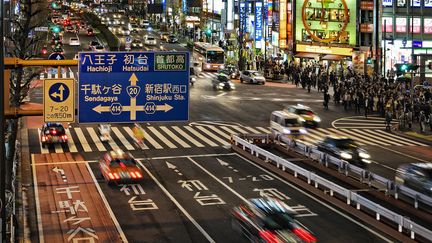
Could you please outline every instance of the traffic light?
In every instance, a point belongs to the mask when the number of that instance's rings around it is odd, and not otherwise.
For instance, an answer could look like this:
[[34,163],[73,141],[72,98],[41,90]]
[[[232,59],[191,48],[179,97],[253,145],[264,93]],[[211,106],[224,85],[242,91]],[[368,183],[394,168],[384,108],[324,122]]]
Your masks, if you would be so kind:
[[44,46],[41,51],[42,53],[42,55],[46,55],[47,53],[47,48],[48,47]]
[[371,57],[368,57],[367,60],[367,64],[373,64],[373,61]]
[[59,26],[58,25],[54,25],[54,27],[53,25],[51,29],[53,33],[59,33],[61,30]]
[[205,30],[205,34],[208,36],[211,36],[212,30],[208,28]]
[[53,9],[57,9],[58,8],[58,4],[56,2],[52,2],[51,5],[51,6]]
[[400,76],[404,74],[404,73],[411,72],[415,72],[419,67],[419,65],[417,65],[409,63],[401,63],[399,64],[395,64],[396,72],[397,76]]

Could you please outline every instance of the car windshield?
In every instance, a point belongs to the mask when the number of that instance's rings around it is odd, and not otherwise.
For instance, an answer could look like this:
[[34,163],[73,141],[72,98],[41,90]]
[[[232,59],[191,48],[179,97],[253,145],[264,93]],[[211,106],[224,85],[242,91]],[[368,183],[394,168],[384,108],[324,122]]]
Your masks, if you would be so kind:
[[313,112],[309,110],[303,109],[297,109],[296,112],[296,114],[303,115],[313,115]]
[[102,48],[103,50],[103,46],[96,46],[95,49],[101,50]]
[[114,167],[118,167],[122,165],[119,164],[122,163],[126,166],[135,166],[136,164],[135,160],[131,158],[127,159],[115,159],[111,161],[110,166]]
[[224,63],[224,52],[220,51],[208,51],[207,54],[207,63],[211,63],[222,64]]
[[147,40],[152,41],[156,39],[153,37],[147,37]]
[[265,218],[263,220],[266,227],[265,228],[272,230],[279,230],[288,229],[292,228],[293,218],[293,216],[287,213],[274,213],[272,214],[267,214]]
[[288,127],[296,127],[301,126],[298,120],[299,119],[285,119],[285,126]]
[[92,41],[91,44],[92,46],[96,46],[100,44],[96,41]]
[[338,139],[334,140],[335,144],[336,147],[342,149],[350,149],[358,147],[354,140],[348,138],[346,139]]
[[257,77],[258,75],[258,77],[263,75],[259,74],[261,73],[255,72],[251,72],[251,76]]

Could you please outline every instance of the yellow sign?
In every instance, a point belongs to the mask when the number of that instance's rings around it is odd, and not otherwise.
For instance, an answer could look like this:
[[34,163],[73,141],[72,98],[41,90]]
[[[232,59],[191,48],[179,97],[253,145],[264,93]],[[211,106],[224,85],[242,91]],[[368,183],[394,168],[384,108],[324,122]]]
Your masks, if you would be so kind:
[[44,106],[44,122],[74,122],[75,118],[75,79],[45,79],[44,84],[43,102]]
[[337,55],[348,56],[352,56],[353,49],[351,48],[337,47],[324,46],[310,45],[297,44],[296,47],[296,51],[299,52],[307,52],[311,53],[328,54]]

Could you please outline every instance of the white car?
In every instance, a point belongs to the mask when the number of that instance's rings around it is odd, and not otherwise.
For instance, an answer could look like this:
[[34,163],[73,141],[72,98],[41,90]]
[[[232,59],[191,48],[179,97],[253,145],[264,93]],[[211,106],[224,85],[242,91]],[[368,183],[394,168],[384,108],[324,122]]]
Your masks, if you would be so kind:
[[126,27],[121,27],[120,31],[118,32],[122,35],[130,35],[130,30]]
[[148,36],[147,36],[144,41],[144,44],[147,45],[156,45],[157,43],[156,39],[154,38],[156,37]]
[[80,46],[80,41],[78,37],[71,37],[69,43],[70,46]]

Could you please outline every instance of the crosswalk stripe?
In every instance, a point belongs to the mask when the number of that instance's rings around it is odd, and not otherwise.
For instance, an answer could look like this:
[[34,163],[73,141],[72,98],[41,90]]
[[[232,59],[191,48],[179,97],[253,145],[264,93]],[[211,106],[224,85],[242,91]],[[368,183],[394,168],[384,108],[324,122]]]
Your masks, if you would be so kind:
[[228,127],[224,126],[221,126],[221,128],[229,133],[230,135],[235,134],[240,134],[237,132],[232,130]]
[[166,126],[161,126],[160,128],[168,135],[174,139],[174,141],[175,141],[181,145],[182,147],[187,148],[191,148],[191,146],[181,139],[175,134],[169,130]]
[[158,149],[162,149],[163,147],[155,140],[147,133],[145,129],[144,130],[145,141],[148,141],[154,148]]
[[[136,136],[133,133],[132,129],[129,127],[123,127],[123,128],[130,137],[134,138]],[[144,139],[144,143],[139,145],[141,148],[142,149],[149,149],[149,148],[145,143],[146,136]]]
[[150,127],[147,127],[153,134],[165,144],[169,147],[172,148],[176,148],[178,147],[171,142],[164,136],[158,131],[153,127],[149,126]]
[[375,142],[375,143],[380,144],[385,146],[394,145],[398,145],[400,144],[390,141],[383,141],[383,139],[378,137],[373,134],[369,134],[365,132],[360,129],[353,129],[353,131],[357,132],[360,136],[369,138]]
[[312,134],[321,138],[321,140],[326,137],[330,135],[332,135],[332,133],[327,131],[327,130],[320,128],[316,128],[318,129],[309,129],[308,132]]
[[88,143],[84,135],[82,130],[80,129],[82,128],[77,127],[73,129],[75,130],[75,132],[77,135],[81,145],[83,148],[85,152],[89,152],[92,151],[91,148]]
[[113,135],[110,136],[112,137],[109,141],[108,139],[108,143],[112,149],[113,150],[121,150],[120,148],[114,140],[115,139],[111,136]]
[[256,127],[257,129],[265,133],[270,133],[270,130],[267,129],[262,127]]
[[128,141],[123,135],[117,127],[111,127],[111,129],[120,140],[126,148],[128,150],[135,150],[135,149]]
[[377,142],[375,140],[368,137],[362,136],[359,137],[357,133],[354,131],[350,129],[340,129],[340,131],[344,131],[342,132],[349,134],[349,138],[350,137],[357,141],[361,141],[363,142],[367,141],[367,144],[370,145],[377,145]]
[[88,132],[94,143],[99,151],[106,151],[106,149],[105,147],[100,140],[99,137],[96,133],[94,129],[95,128],[89,127],[86,128]]
[[55,151],[55,153],[64,153],[62,146],[63,145],[59,143],[55,143],[54,145]]
[[206,126],[210,129],[214,131],[226,139],[229,140],[231,139],[231,136],[219,130],[219,129],[212,125],[208,125],[210,126]]
[[262,133],[258,131],[252,127],[246,126],[244,128],[250,131],[255,134],[259,134]]
[[69,152],[78,152],[78,151],[72,137],[69,129],[65,129],[66,134],[68,138],[68,142]]
[[172,128],[176,131],[182,136],[188,140],[188,141],[192,142],[195,146],[199,147],[203,147],[205,146],[190,136],[177,126],[173,126]]
[[429,146],[429,145],[415,141],[416,140],[407,139],[401,136],[395,136],[394,134],[381,130],[376,130],[376,132],[384,134],[388,136],[393,137],[397,139],[402,140],[413,143],[414,144],[421,146]]
[[219,146],[217,144],[205,137],[196,131],[196,130],[189,126],[185,126],[186,129],[200,139],[204,142],[213,147]]
[[[364,123],[363,124],[371,123],[375,124],[376,123],[380,123],[380,124],[385,125],[384,120],[370,119],[372,120],[360,119],[345,119],[341,121],[344,121],[340,123],[338,122],[335,123],[340,124],[350,124],[351,121],[355,122],[359,121]],[[393,121],[390,123],[398,123],[397,121]],[[376,124],[377,126],[378,124]],[[345,123],[346,122],[348,123]]]
[[[338,129],[332,128],[329,129],[329,130],[341,136],[346,136],[351,138],[354,137],[350,134],[345,133]],[[373,145],[373,143],[366,141],[360,138],[356,137],[355,139],[358,144],[361,145]]]
[[390,141],[394,143],[398,146],[414,146],[414,144],[409,142],[402,141],[402,140],[390,137],[380,133],[378,133],[373,130],[368,129],[364,129],[364,131],[370,133],[368,134],[372,134],[377,137],[378,137],[384,141]]
[[49,151],[47,148],[43,148],[42,145],[42,143],[40,139],[41,130],[42,129],[38,128],[38,132],[37,134],[39,141],[41,152],[42,154],[46,154],[50,152]]
[[[314,134],[314,131],[316,130],[310,129],[309,129],[307,134],[304,137],[305,140],[313,141],[312,139],[315,139],[317,141],[319,141],[323,139],[323,136]],[[311,139],[309,138],[313,138]]]
[[250,132],[248,132],[240,127],[238,126],[233,126],[232,128],[238,131],[240,131],[240,133],[248,134]]
[[227,142],[227,141],[220,138],[213,133],[212,133],[202,126],[196,126],[196,127],[207,135],[209,136],[220,143],[224,145],[229,145],[231,144]]

